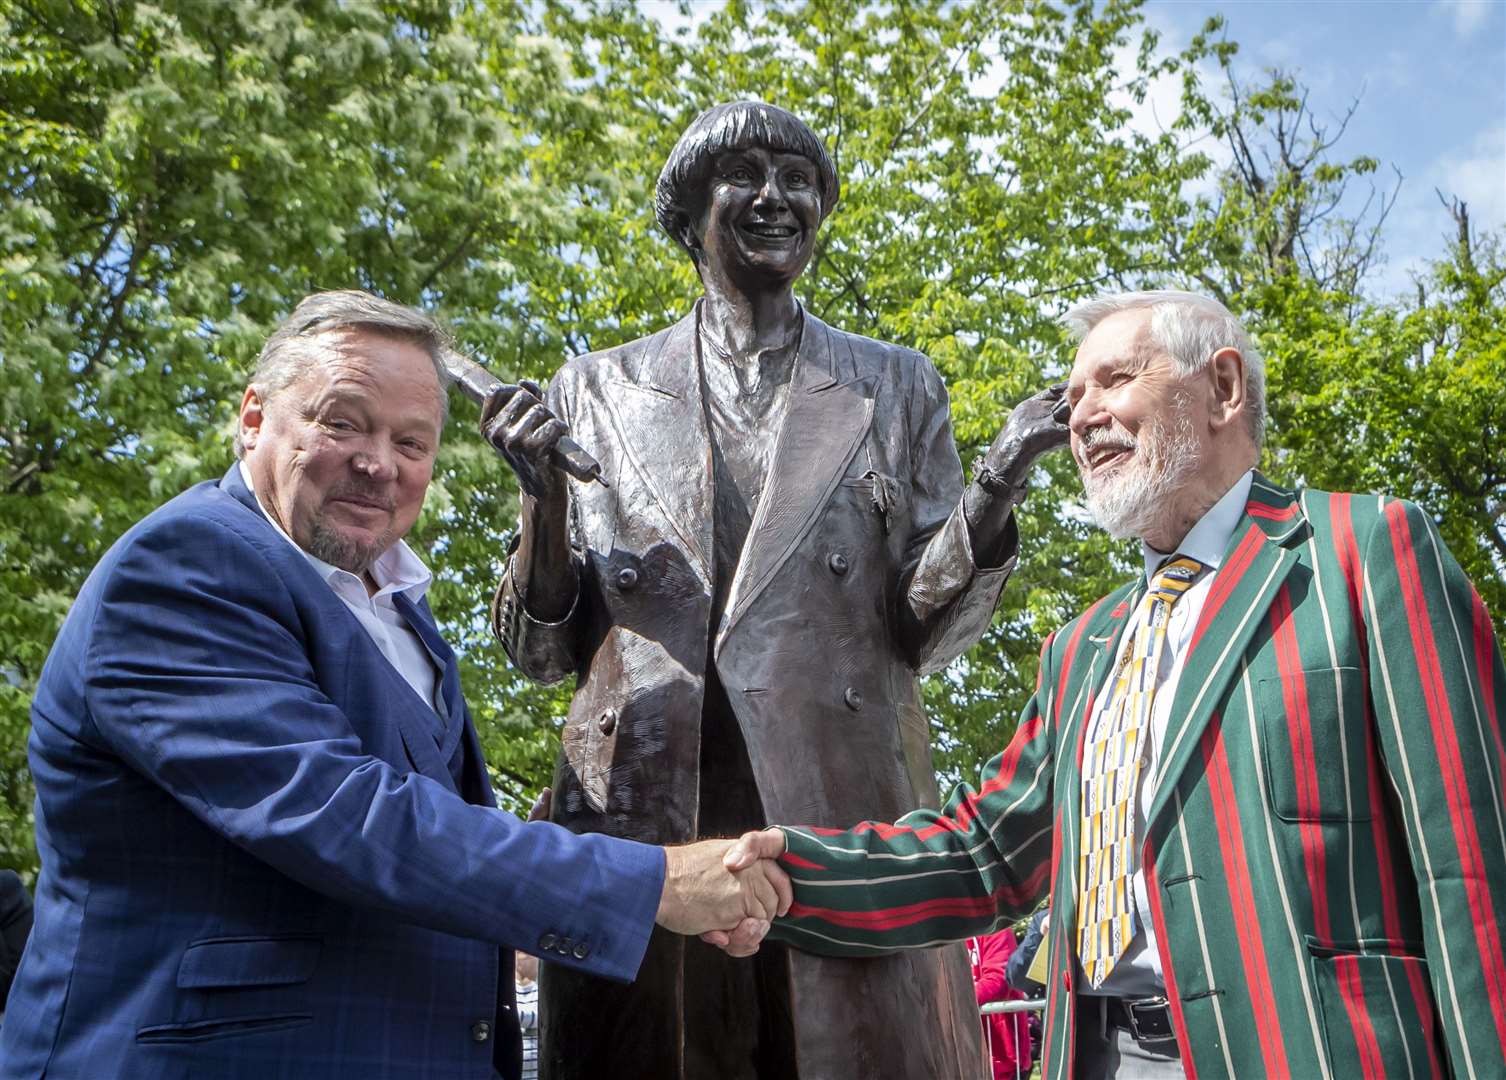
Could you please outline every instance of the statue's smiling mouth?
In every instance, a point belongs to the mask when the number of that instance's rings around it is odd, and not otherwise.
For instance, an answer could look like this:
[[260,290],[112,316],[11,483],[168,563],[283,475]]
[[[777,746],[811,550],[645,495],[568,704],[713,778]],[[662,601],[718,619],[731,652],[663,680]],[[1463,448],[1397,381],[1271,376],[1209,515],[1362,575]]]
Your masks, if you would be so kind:
[[742,223],[742,230],[759,238],[769,240],[783,240],[795,237],[799,231],[794,225],[755,221]]

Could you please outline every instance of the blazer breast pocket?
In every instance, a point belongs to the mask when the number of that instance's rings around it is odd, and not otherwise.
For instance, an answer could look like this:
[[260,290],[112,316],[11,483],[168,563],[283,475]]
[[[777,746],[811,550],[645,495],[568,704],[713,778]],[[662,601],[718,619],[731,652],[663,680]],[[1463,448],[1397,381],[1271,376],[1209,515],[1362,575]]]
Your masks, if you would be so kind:
[[1340,823],[1370,820],[1365,726],[1368,722],[1364,673],[1358,668],[1343,667],[1319,669],[1259,680],[1256,697],[1265,782],[1272,809],[1281,820],[1294,823]]

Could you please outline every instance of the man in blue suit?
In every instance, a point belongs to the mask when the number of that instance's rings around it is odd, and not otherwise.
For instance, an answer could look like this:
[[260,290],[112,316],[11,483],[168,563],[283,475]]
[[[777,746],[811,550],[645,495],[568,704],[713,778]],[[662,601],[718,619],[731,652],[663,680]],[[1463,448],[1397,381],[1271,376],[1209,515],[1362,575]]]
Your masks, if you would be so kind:
[[35,696],[30,746],[40,862],[33,935],[17,976],[0,1040],[0,1076],[72,1078],[485,1078],[517,1076],[519,1040],[512,1008],[512,949],[621,981],[634,977],[654,922],[683,933],[768,917],[788,904],[787,882],[776,876],[732,878],[719,871],[720,842],[666,850],[518,819],[495,808],[477,736],[461,697],[456,664],[423,598],[430,574],[402,540],[422,506],[445,418],[444,333],[425,315],[358,292],[309,296],[267,343],[241,406],[236,463],[219,482],[201,483],[148,516],[113,546],[86,582],[57,639]]

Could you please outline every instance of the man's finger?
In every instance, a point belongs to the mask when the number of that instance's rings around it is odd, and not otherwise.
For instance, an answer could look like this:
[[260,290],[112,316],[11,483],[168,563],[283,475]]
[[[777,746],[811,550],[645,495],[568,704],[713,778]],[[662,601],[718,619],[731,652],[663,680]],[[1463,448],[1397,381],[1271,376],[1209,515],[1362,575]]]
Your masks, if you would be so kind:
[[527,821],[532,822],[548,820],[552,804],[552,790],[548,787],[544,787],[533,804],[527,817]]
[[721,949],[726,949],[730,942],[730,935],[728,931],[714,930],[703,933],[699,935],[700,940]]
[[783,833],[777,829],[772,828],[764,830],[746,833],[729,848],[724,857],[724,866],[730,871],[746,870],[752,866],[760,859],[776,859],[784,853],[786,845]]
[[756,912],[748,911],[748,915],[755,915],[760,918],[771,918],[776,914],[780,899],[770,879],[759,865],[738,873],[739,881],[744,890],[745,900],[751,893],[751,899],[757,908]]
[[767,920],[745,919],[729,934],[729,941],[724,950],[733,957],[747,957],[757,952],[760,945],[770,928],[770,924]]

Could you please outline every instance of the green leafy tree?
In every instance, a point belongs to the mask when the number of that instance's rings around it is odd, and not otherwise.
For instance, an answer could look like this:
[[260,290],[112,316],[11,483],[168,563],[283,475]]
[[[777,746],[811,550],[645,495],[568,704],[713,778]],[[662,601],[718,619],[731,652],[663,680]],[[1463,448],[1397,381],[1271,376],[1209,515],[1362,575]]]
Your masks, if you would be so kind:
[[[158,503],[229,466],[231,425],[250,363],[269,329],[307,291],[355,285],[436,311],[465,347],[505,377],[547,377],[569,356],[634,338],[678,319],[700,291],[689,262],[653,222],[652,184],[675,139],[698,110],[723,99],[758,96],[803,116],[829,143],[845,188],[799,292],[812,311],[838,326],[923,349],[947,377],[964,461],[989,443],[1013,403],[1066,372],[1071,353],[1053,319],[1065,305],[1101,289],[1175,282],[1214,291],[1252,321],[1272,358],[1272,471],[1284,479],[1413,495],[1429,508],[1501,617],[1502,256],[1497,241],[1462,230],[1411,306],[1376,304],[1363,293],[1388,195],[1356,214],[1345,191],[1374,180],[1375,161],[1335,157],[1336,137],[1302,125],[1307,103],[1290,77],[1216,97],[1197,81],[1198,62],[1233,58],[1215,23],[1169,57],[1128,0],[970,4],[734,1],[669,30],[631,3],[274,0],[219,5],[187,0],[0,0],[0,865],[34,864],[25,742],[30,694],[69,602],[109,543]],[[462,680],[504,801],[524,806],[551,773],[569,687],[536,688],[517,677],[490,636],[486,609],[517,512],[512,476],[475,433],[475,407],[457,402],[425,512],[411,538],[435,569],[434,610],[462,656]],[[1131,572],[1138,556],[1086,522],[1074,468],[1061,454],[1043,465],[1022,516],[1023,558],[985,641],[926,687],[944,776],[969,775],[1010,737],[1044,635]],[[1159,77],[1182,82],[1182,110],[1159,135],[1134,130],[1130,109]],[[1208,131],[1231,146],[1231,166],[1219,174],[1202,148]]]

